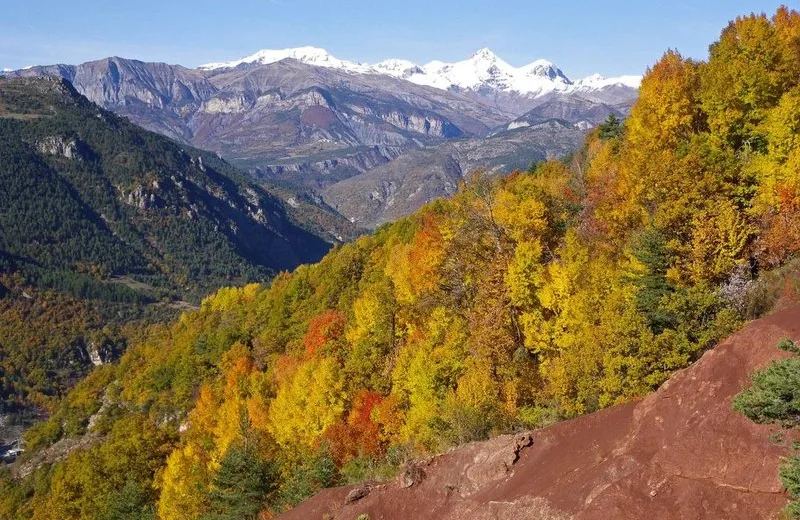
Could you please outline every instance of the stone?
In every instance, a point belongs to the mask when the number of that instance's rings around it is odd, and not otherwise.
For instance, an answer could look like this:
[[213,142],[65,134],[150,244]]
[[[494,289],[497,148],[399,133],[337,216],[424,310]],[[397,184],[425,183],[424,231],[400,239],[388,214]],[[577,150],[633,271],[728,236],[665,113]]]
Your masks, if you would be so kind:
[[414,464],[408,464],[401,473],[400,478],[400,486],[403,488],[409,488],[423,481],[425,477],[425,473],[422,468]]
[[369,485],[363,484],[349,491],[345,499],[345,504],[350,504],[354,502],[358,501],[369,495],[371,489]]

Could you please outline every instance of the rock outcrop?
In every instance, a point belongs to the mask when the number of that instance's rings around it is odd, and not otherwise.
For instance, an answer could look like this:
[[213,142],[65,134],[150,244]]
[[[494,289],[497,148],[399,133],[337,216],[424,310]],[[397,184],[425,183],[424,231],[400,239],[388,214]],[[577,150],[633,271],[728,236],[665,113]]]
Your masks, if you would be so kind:
[[353,519],[363,514],[376,519],[595,519],[773,519],[789,500],[778,479],[778,461],[789,452],[790,439],[779,442],[769,436],[776,428],[755,424],[732,410],[731,398],[747,384],[751,372],[786,354],[775,349],[781,337],[800,338],[800,307],[753,322],[709,352],[689,368],[679,372],[649,397],[533,432],[532,437],[505,436],[464,446],[430,460],[424,467],[425,478],[409,486],[404,477],[375,489],[356,502],[344,504],[351,487],[328,489],[280,517],[287,519]]
[[36,143],[38,151],[43,154],[50,155],[55,155],[62,156],[71,160],[78,160],[83,157],[80,150],[82,143],[74,139],[68,140],[62,137],[54,137],[56,136],[43,139]]

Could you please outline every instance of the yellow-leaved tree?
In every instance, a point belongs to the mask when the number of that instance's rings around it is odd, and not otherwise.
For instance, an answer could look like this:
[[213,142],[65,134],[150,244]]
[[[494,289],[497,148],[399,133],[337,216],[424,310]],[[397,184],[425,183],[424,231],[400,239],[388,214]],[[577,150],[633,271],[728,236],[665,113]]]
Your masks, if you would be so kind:
[[335,423],[341,416],[345,408],[344,382],[339,368],[333,359],[327,358],[322,359],[312,358],[298,365],[294,374],[289,377],[284,384],[279,387],[276,395],[270,406],[269,413],[270,424],[269,429],[278,445],[283,448],[289,457],[297,457],[311,449],[327,427]]

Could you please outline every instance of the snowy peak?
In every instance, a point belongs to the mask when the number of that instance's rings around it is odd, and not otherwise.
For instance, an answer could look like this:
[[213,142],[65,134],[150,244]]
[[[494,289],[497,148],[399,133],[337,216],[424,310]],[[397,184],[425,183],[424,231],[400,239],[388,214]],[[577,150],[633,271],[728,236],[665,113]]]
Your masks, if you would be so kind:
[[555,90],[562,90],[573,83],[555,65],[545,60],[538,60],[528,65],[517,68],[500,58],[488,48],[483,48],[472,54],[468,59],[453,63],[434,61],[421,67],[409,74],[407,70],[403,78],[415,83],[447,90],[452,89],[461,90],[515,92],[527,95],[536,96]]
[[443,89],[455,88],[470,90],[489,88],[500,90],[514,89],[514,68],[498,57],[488,49],[481,49],[466,60],[453,63],[446,63],[439,61],[433,61],[423,66],[421,71],[408,78],[411,82]]
[[472,54],[471,59],[492,60],[500,59],[494,52],[487,48],[483,48],[478,50]]
[[487,48],[479,49],[465,60],[452,63],[433,61],[421,66],[410,61],[401,59],[388,59],[375,64],[365,64],[338,59],[323,49],[309,46],[279,50],[262,50],[236,61],[211,63],[200,66],[201,70],[210,70],[232,68],[244,64],[270,64],[289,58],[311,65],[336,69],[355,74],[376,74],[385,75],[444,90],[513,92],[531,97],[537,97],[554,91],[571,92],[590,92],[616,86],[638,88],[641,76],[624,76],[617,78],[604,78],[598,74],[573,82],[552,62],[542,59],[537,60],[521,67],[514,67]]
[[206,70],[233,68],[243,64],[271,64],[289,58],[308,64],[322,67],[342,69],[351,72],[369,72],[369,67],[356,63],[338,59],[333,56],[324,49],[310,46],[276,50],[263,49],[253,54],[235,61],[210,63],[202,65],[198,68]]
[[541,59],[533,62],[518,69],[519,72],[527,76],[547,78],[554,81],[564,84],[568,84],[572,83],[564,74],[561,70],[552,63],[546,60]]
[[513,69],[513,67],[499,57],[488,48],[483,48],[473,53],[467,60],[456,63],[469,63],[477,69],[496,67],[500,69],[509,71]]
[[422,69],[416,64],[410,61],[401,59],[387,59],[372,66],[374,73],[390,75],[391,76],[406,79],[415,74],[423,73]]
[[606,78],[599,74],[594,74],[585,78],[579,80],[574,83],[575,90],[596,90],[613,86],[623,86],[638,89],[640,85],[642,76],[629,75],[617,77]]

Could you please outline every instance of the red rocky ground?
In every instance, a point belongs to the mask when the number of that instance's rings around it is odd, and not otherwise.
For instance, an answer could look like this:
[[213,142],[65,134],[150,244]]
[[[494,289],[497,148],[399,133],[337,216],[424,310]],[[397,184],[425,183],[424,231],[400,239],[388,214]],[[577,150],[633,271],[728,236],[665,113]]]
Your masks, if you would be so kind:
[[512,435],[462,447],[418,465],[421,470],[384,484],[371,486],[365,497],[345,504],[355,486],[325,490],[279,518],[291,519],[354,519],[363,514],[370,519],[535,519],[539,520],[582,519],[750,519],[775,518],[788,499],[777,477],[778,460],[789,452],[785,444],[769,438],[775,427],[757,425],[732,410],[731,399],[747,383],[749,373],[785,355],[775,347],[782,337],[800,339],[800,307],[753,322],[709,352],[692,366],[679,372],[648,398],[532,432],[533,443],[527,447]]

